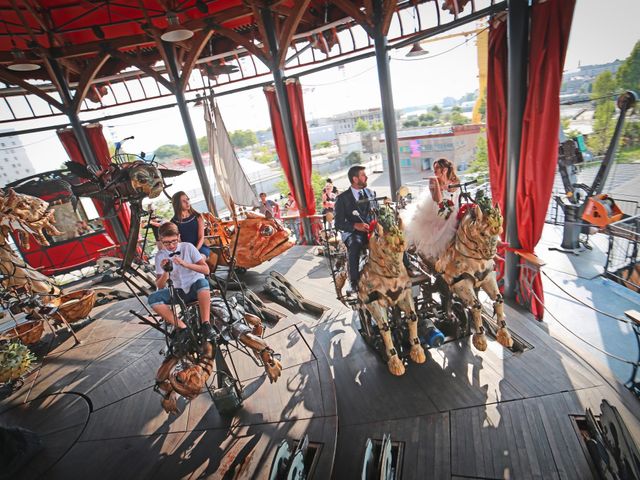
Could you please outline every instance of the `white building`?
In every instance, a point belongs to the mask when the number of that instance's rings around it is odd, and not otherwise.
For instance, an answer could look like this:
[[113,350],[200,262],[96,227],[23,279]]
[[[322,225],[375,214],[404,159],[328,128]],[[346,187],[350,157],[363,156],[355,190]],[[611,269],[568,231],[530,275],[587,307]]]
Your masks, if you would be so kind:
[[[35,174],[35,170],[29,159],[23,146],[18,136],[5,136],[0,138],[0,186],[4,186],[12,182],[29,176]],[[11,132],[13,130],[4,130],[0,132],[1,133]]]

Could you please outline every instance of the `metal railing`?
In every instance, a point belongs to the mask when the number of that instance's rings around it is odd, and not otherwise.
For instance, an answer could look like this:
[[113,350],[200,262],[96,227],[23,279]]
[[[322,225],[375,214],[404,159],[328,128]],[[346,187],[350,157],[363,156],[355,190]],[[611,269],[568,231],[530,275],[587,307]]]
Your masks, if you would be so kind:
[[[294,237],[297,245],[308,245],[303,234],[301,218],[296,215],[294,216],[283,216],[281,219],[285,227],[289,229]],[[308,217],[311,222],[313,241],[313,245],[321,245],[320,233],[324,228],[324,215],[313,215]]]
[[[545,223],[556,225],[562,225],[565,223],[564,212],[560,204],[565,197],[564,191],[554,189],[551,196],[545,219]],[[637,216],[640,212],[639,201],[625,197],[617,196],[614,199],[616,204],[626,216]]]
[[605,268],[605,275],[617,282],[637,291],[640,291],[640,285],[633,280],[633,271],[639,263],[640,258],[640,254],[638,246],[640,239],[640,215],[635,215],[613,223],[606,228],[606,231],[609,235],[609,243]]

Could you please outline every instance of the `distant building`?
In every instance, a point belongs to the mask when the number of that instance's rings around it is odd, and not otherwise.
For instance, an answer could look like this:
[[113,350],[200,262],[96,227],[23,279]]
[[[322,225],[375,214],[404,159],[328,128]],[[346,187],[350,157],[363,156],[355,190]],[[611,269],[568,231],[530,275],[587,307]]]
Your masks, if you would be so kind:
[[[36,174],[35,170],[27,155],[25,150],[18,136],[8,136],[4,137],[0,137],[0,185],[5,185],[12,182]],[[0,133],[10,132],[14,130],[2,130]]]
[[344,133],[338,135],[338,145],[341,153],[345,155],[355,151],[356,152],[362,152],[363,148],[360,132],[352,132],[350,133]]
[[[452,161],[460,171],[465,170],[475,158],[477,139],[482,133],[483,125],[463,125],[459,126],[445,126],[420,128],[398,131],[399,160],[401,169],[417,172],[432,170],[433,162],[442,157],[446,158]],[[382,145],[382,154],[386,159],[386,147]],[[380,143],[384,143],[384,136],[381,135]]]
[[379,153],[381,150],[381,144],[380,140],[384,137],[384,131],[370,131],[368,132],[361,132],[361,138],[363,153]]
[[329,119],[329,123],[334,126],[335,131],[337,135],[345,133],[350,133],[355,131],[355,126],[358,120],[361,119],[371,125],[376,122],[382,122],[382,112],[380,108],[370,108],[372,109],[355,110],[339,114]]
[[273,133],[272,133],[271,129],[267,129],[269,130],[264,130],[255,132],[256,134],[257,140],[260,145],[268,143],[273,145],[274,143]]
[[578,96],[583,96],[585,100],[589,100],[588,95],[592,89],[592,84],[599,75],[606,71],[610,71],[614,76],[623,62],[617,59],[616,61],[605,64],[580,66],[575,70],[571,70],[563,73],[563,77],[560,92],[561,96],[561,100],[568,100]]
[[312,147],[322,142],[334,142],[337,138],[334,126],[332,125],[323,125],[319,126],[308,126],[308,134],[310,143]]

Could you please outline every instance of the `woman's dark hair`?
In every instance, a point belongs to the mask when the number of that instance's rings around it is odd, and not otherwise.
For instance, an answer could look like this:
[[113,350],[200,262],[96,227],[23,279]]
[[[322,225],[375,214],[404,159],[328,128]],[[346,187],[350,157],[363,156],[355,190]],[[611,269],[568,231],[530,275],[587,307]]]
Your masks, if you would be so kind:
[[[174,213],[174,217],[179,220],[181,217],[182,208],[181,204],[181,200],[182,196],[187,196],[185,192],[179,191],[173,195],[171,200]],[[190,215],[194,215],[199,216],[199,214],[190,204],[189,213]]]

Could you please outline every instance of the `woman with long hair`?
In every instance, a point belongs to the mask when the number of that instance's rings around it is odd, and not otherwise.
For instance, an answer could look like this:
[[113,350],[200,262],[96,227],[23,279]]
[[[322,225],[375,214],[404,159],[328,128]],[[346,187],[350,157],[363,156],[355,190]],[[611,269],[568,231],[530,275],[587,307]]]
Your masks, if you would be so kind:
[[205,260],[209,257],[210,251],[209,247],[204,245],[205,229],[205,224],[202,215],[191,206],[189,198],[184,191],[178,191],[172,197],[172,202],[174,217],[170,220],[177,225],[180,235],[181,241],[193,244],[205,258]]
[[429,189],[419,197],[415,211],[406,226],[406,237],[409,244],[413,244],[419,253],[425,258],[435,260],[442,254],[455,235],[457,224],[458,196],[459,196],[458,187],[452,185],[459,184],[459,179],[456,173],[454,164],[446,158],[440,158],[432,165],[435,176],[430,179]]

